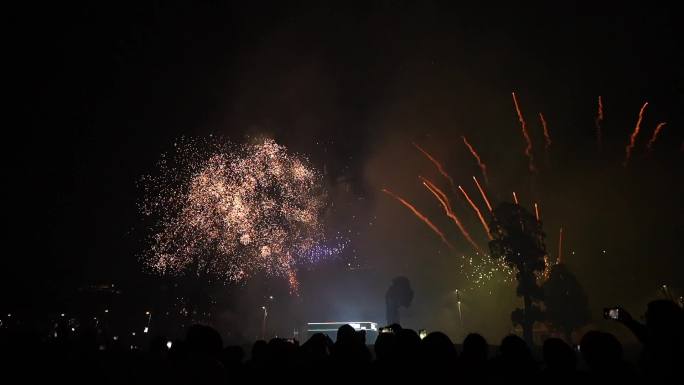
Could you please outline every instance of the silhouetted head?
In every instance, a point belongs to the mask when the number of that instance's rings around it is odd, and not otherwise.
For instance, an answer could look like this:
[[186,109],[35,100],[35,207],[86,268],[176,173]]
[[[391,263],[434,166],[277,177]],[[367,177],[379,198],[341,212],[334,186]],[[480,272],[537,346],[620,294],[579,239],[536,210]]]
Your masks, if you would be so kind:
[[351,326],[346,324],[338,328],[337,335],[337,343],[344,344],[350,344],[354,343],[356,336],[355,338],[356,333],[355,329]]
[[414,330],[410,329],[402,329],[396,333],[397,343],[397,352],[400,359],[411,359],[417,355],[417,351],[420,343],[420,339],[418,335]]
[[222,339],[219,333],[211,327],[203,325],[193,325],[187,330],[186,339],[188,351],[196,353],[202,353],[212,355],[217,355],[221,352],[223,345]]
[[423,354],[423,359],[429,361],[447,361],[456,359],[457,355],[456,350],[452,342],[447,335],[441,332],[432,332],[420,341],[421,347],[421,351]]
[[366,330],[358,330],[360,331],[356,331],[355,336],[356,343],[360,345],[366,345]]
[[262,340],[258,340],[252,345],[251,356],[251,360],[254,362],[266,362],[268,355],[268,346],[266,341]]
[[470,360],[477,361],[486,361],[488,357],[489,346],[487,342],[484,337],[479,334],[475,333],[471,333],[467,335],[463,342],[463,349],[462,356]]
[[562,371],[571,371],[576,369],[576,357],[574,352],[571,347],[562,340],[558,338],[548,338],[543,345],[543,351],[544,361],[548,369]]
[[527,345],[523,339],[516,335],[507,335],[502,341],[500,347],[500,352],[503,357],[516,360],[526,359],[532,356]]
[[272,338],[268,343],[268,352],[270,363],[273,365],[285,366],[289,362],[294,359],[297,351],[297,346],[289,341],[285,339],[281,338]]
[[396,354],[397,344],[397,339],[395,333],[380,333],[376,339],[374,346],[375,354],[378,361],[389,361],[394,359]]
[[244,358],[244,351],[242,347],[238,346],[228,346],[223,349],[222,356],[222,362],[227,366],[235,366],[241,364]]
[[618,340],[611,334],[598,331],[589,331],[581,338],[580,348],[582,356],[585,361],[590,368],[595,371],[599,371],[614,367],[622,361],[622,347]]
[[675,334],[678,329],[681,329],[684,322],[682,308],[678,306],[675,302],[668,300],[656,300],[648,303],[646,317],[646,324],[650,332],[657,335],[670,335]]
[[302,351],[311,358],[320,359],[325,357],[330,354],[329,345],[329,339],[325,334],[321,333],[314,333],[302,346]]

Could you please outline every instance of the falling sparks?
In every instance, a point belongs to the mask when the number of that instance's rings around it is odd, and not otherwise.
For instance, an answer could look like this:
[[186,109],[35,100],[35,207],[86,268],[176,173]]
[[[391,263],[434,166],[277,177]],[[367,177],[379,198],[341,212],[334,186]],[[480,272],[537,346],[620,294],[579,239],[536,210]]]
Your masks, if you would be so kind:
[[645,110],[648,105],[648,102],[645,102],[641,108],[638,117],[634,130],[629,139],[629,143],[627,144],[626,149],[625,159],[623,163],[623,167],[627,167],[632,151],[635,146],[635,142],[640,130],[643,117]]
[[545,281],[546,279],[547,281],[550,275],[551,266],[549,262],[549,259],[548,254],[546,255],[544,255],[544,269],[541,275],[541,279]]
[[479,155],[468,141],[466,137],[462,135],[462,139],[464,143],[471,153],[476,160],[477,163],[480,168],[484,178],[485,182],[488,183],[487,169],[485,164],[482,161]]
[[519,204],[517,196],[515,192],[512,193],[514,199],[514,203],[517,204]]
[[434,225],[426,216],[421,213],[411,204],[402,198],[392,192],[388,190],[383,188],[381,191],[389,195],[397,200],[410,210],[415,215],[429,227],[439,236],[443,243],[449,247],[449,249],[453,249],[453,247],[449,241],[445,237],[441,230]]
[[314,265],[330,258],[333,258],[340,255],[351,243],[349,239],[338,236],[335,244],[329,245],[322,243],[314,245],[300,254],[301,258],[311,265]]
[[662,129],[666,124],[666,122],[660,122],[656,127],[652,135],[652,136],[647,144],[647,147],[648,151],[652,151],[653,144],[654,144],[659,134]]
[[526,142],[525,154],[528,158],[528,167],[530,172],[535,172],[536,170],[534,163],[532,151],[532,145],[530,137],[527,130],[526,123],[523,116],[519,106],[515,92],[512,92],[512,95],[515,107],[521,127],[522,134]]
[[450,175],[446,172],[440,162],[438,161],[424,149],[414,142],[413,141],[413,146],[417,149],[433,163],[436,167],[441,175],[449,181],[451,187],[455,192],[455,185],[453,180]]
[[434,195],[441,204],[446,214],[455,224],[457,226],[464,237],[473,247],[473,248],[479,252],[481,251],[481,248],[477,245],[463,225],[459,218],[455,214],[452,209],[450,203],[446,194],[430,181],[426,178],[422,177],[418,177],[422,180],[424,186]]
[[459,185],[458,187],[461,192],[464,196],[475,212],[482,224],[484,228],[489,239],[491,240],[492,238],[490,234],[489,227],[486,222],[481,212],[478,207],[477,207],[464,189]]
[[540,219],[539,211],[538,206],[538,205],[535,201],[534,205],[535,213],[536,220],[539,221]]
[[549,152],[548,151],[552,143],[548,129],[547,123],[544,117],[543,113],[540,112],[539,115],[543,130],[543,132],[545,140],[545,151]]
[[473,288],[482,287],[488,282],[495,280],[499,280],[508,283],[515,281],[515,269],[510,267],[501,259],[493,259],[490,255],[478,253],[476,256],[466,255],[461,255],[459,269],[469,283]]
[[309,253],[324,240],[321,219],[324,207],[324,194],[321,175],[309,166],[306,159],[292,154],[272,140],[267,139],[257,143],[237,147],[216,141],[201,143],[183,140],[175,144],[177,156],[169,158],[162,156],[159,175],[142,177],[146,197],[141,205],[142,213],[153,220],[148,248],[143,254],[144,264],[159,274],[181,275],[186,273],[217,278],[226,282],[240,282],[259,272],[287,279],[292,293],[297,293],[297,268],[313,261]]
[[598,97],[598,102],[597,115],[595,121],[596,131],[597,143],[600,147],[602,144],[602,123],[604,118],[603,107],[602,97],[600,94]]
[[472,177],[489,211],[492,212],[492,207],[483,189],[480,185],[476,177],[474,176]]

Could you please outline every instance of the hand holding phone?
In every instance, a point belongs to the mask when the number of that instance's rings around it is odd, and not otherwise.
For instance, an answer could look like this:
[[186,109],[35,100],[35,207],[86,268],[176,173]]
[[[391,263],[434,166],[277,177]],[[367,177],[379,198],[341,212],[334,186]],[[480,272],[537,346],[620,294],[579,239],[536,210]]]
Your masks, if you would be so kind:
[[605,308],[604,311],[604,318],[607,319],[618,320],[620,317],[620,310],[617,306],[612,308]]

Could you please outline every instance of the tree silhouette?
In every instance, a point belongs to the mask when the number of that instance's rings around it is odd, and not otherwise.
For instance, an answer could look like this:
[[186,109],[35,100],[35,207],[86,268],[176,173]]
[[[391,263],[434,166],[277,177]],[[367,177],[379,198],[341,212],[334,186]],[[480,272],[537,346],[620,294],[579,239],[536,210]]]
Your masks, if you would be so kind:
[[587,296],[574,274],[563,263],[552,267],[549,273],[549,277],[542,287],[544,293],[545,315],[547,321],[556,329],[562,332],[568,342],[571,342],[571,332],[587,324],[590,320],[590,313]]
[[398,324],[400,323],[399,307],[410,307],[414,294],[409,281],[407,277],[401,276],[393,278],[391,286],[388,289],[385,296],[386,304],[386,312],[387,324],[390,325],[395,323]]
[[543,318],[541,309],[535,302],[543,301],[543,291],[537,283],[537,274],[543,272],[545,265],[544,257],[547,253],[544,241],[545,235],[539,221],[522,207],[516,204],[503,202],[493,210],[490,229],[493,240],[489,244],[492,258],[503,258],[506,264],[516,269],[516,277],[518,282],[517,295],[523,297],[524,307],[516,309],[511,315],[511,319],[514,324],[520,324],[523,330],[523,337],[528,344],[532,345],[532,336],[533,324]]

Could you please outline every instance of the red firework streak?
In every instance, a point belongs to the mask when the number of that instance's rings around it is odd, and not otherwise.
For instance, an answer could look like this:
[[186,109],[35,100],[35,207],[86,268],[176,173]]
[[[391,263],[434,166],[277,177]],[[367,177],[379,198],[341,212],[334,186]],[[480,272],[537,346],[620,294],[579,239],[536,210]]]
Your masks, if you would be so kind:
[[464,196],[475,212],[482,224],[486,232],[489,239],[491,240],[492,238],[489,229],[489,227],[486,222],[482,214],[479,209],[474,203],[464,189],[459,184],[458,189],[462,192]]
[[455,193],[455,186],[453,180],[450,175],[446,172],[440,162],[438,161],[430,154],[416,143],[412,142],[413,146],[417,149],[433,163],[436,167],[441,175],[445,177],[449,182],[452,189]]
[[476,251],[481,252],[481,248],[477,245],[454,212],[453,211],[447,196],[436,185],[426,178],[419,176],[422,181],[423,185],[435,196],[442,206],[445,211],[446,215],[453,221],[460,231],[464,237],[473,247]]
[[623,167],[627,167],[632,151],[635,146],[635,141],[640,131],[641,125],[643,118],[644,112],[647,106],[648,106],[648,102],[645,102],[641,108],[638,117],[634,130],[629,139],[629,143],[626,147],[626,152],[625,159],[623,163]]
[[598,99],[598,103],[597,116],[595,120],[597,143],[600,147],[602,144],[602,129],[601,124],[604,118],[602,98],[599,94]]
[[547,153],[549,148],[552,143],[548,129],[547,123],[542,112],[539,113],[540,120],[542,124],[543,132],[545,140],[545,151],[546,149]]
[[474,175],[473,177],[472,177],[475,182],[476,185],[489,211],[492,212],[492,208],[488,199],[484,191],[480,185],[478,181]]
[[450,243],[445,237],[443,233],[424,215],[418,211],[415,207],[405,200],[392,192],[388,190],[383,188],[381,191],[391,196],[397,200],[410,210],[417,217],[422,221],[439,236],[443,243],[447,245],[451,250],[453,247]]
[[512,92],[512,95],[515,107],[521,127],[522,134],[526,142],[525,154],[528,158],[528,167],[531,173],[536,171],[533,159],[532,149],[532,145],[530,137],[527,130],[526,124],[519,106],[515,92]]
[[652,151],[653,144],[654,144],[659,134],[662,129],[667,123],[665,122],[660,122],[656,127],[651,138],[650,139],[647,145],[647,149],[648,151]]
[[471,153],[476,160],[478,165],[480,168],[484,178],[485,182],[488,183],[487,171],[486,166],[482,161],[479,155],[468,141],[466,137],[462,136],[463,141],[464,143]]

